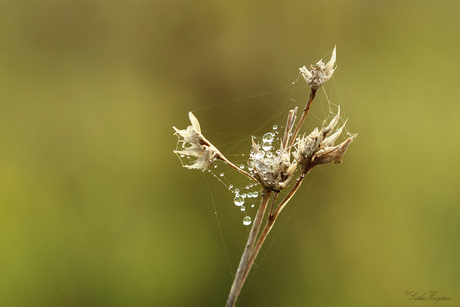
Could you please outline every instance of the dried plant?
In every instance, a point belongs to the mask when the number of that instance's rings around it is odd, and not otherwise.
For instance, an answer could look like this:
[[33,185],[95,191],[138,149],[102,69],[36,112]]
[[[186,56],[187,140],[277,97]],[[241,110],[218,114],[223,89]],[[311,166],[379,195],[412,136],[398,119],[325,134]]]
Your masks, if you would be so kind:
[[[335,129],[340,119],[340,107],[337,114],[328,125],[320,129],[316,128],[308,135],[297,136],[318,90],[333,75],[336,56],[335,46],[330,60],[326,65],[321,60],[309,70],[305,66],[300,68],[300,72],[311,89],[309,99],[293,132],[296,120],[297,108],[289,111],[283,137],[276,155],[266,157],[252,138],[252,151],[248,162],[250,173],[243,170],[232,163],[213,145],[202,135],[200,126],[196,117],[190,111],[189,116],[192,125],[183,131],[173,127],[182,145],[182,149],[173,151],[178,155],[196,158],[195,162],[191,165],[184,165],[190,169],[200,169],[205,171],[217,160],[221,160],[245,176],[261,185],[262,189],[261,201],[252,226],[227,302],[226,307],[233,307],[251,268],[267,236],[277,219],[280,213],[299,188],[305,177],[315,166],[331,162],[340,163],[349,145],[355,139],[356,134],[349,137],[339,145],[334,145],[336,141],[343,131],[345,124],[336,130]],[[278,202],[278,197],[281,191],[288,188],[292,182],[295,182],[283,199]],[[271,198],[271,205],[263,230],[261,226]]]

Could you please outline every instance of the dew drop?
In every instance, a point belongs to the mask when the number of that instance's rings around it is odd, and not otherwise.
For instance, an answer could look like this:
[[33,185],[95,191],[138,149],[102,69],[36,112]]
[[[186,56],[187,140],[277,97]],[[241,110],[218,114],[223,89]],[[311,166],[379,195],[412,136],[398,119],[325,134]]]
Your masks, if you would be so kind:
[[252,209],[255,205],[253,204],[251,204]]
[[274,135],[273,133],[269,132],[263,135],[263,142],[269,142],[271,143],[273,141]]
[[273,130],[277,130],[278,128],[278,126],[277,125],[273,125]]
[[229,189],[232,189],[233,188],[233,184],[230,184],[229,187]]
[[267,141],[263,143],[262,148],[263,150],[268,151],[272,149],[272,145],[271,142],[267,142]]
[[238,167],[240,167],[240,169],[244,169],[244,165],[242,164]]
[[224,173],[220,173],[219,177],[220,175],[220,177],[224,177]]
[[241,206],[240,209],[241,211],[245,211],[246,210],[245,206]]
[[240,189],[236,188],[234,191],[236,195],[238,195],[240,191]]
[[243,219],[243,224],[246,225],[246,226],[251,224],[251,222],[252,222],[250,217],[249,216],[245,216]]
[[244,198],[238,195],[236,197],[235,195],[234,202],[236,206],[241,206],[243,205],[245,201]]
[[258,197],[258,193],[259,192],[255,191],[252,193],[252,197],[254,198]]
[[247,196],[247,194],[245,193],[243,193],[239,195],[243,198],[246,198]]
[[183,158],[183,157],[186,155],[182,154],[179,156]]
[[267,151],[266,154],[266,158],[270,158],[269,159],[273,157],[273,153],[271,151]]

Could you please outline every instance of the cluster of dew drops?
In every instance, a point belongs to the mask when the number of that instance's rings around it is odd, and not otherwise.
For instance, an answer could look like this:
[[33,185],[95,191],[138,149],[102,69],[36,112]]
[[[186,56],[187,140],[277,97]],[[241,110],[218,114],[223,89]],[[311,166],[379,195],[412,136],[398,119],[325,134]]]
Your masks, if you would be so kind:
[[[262,149],[257,153],[258,157],[256,158],[263,158],[265,157],[269,159],[273,157],[273,152],[270,150],[274,147],[272,144],[278,131],[275,131],[279,128],[275,124],[273,127],[274,132],[268,132],[263,135],[262,141],[263,141],[262,145]],[[237,188],[233,189],[233,185],[229,184],[229,189],[235,194],[234,201],[235,205],[239,207],[241,211],[245,211],[247,209],[244,205],[246,199],[251,198],[257,198],[260,192],[254,191],[245,193],[241,191],[241,190]],[[251,224],[252,220],[250,216],[246,215],[243,219],[243,224],[247,226]],[[252,188],[255,184],[252,183],[248,185],[247,184],[246,189]],[[256,153],[251,148],[251,156],[254,156]],[[251,204],[251,207],[254,207],[254,204]],[[275,154],[279,154],[278,150]]]

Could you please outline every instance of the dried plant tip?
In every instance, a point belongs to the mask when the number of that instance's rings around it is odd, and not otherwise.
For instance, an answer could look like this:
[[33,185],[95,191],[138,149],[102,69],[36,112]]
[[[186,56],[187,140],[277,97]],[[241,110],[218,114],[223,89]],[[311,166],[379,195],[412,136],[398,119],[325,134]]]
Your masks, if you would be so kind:
[[304,170],[310,169],[319,164],[323,164],[331,162],[333,159],[336,163],[340,163],[343,156],[349,144],[355,139],[356,135],[354,135],[339,145],[334,146],[335,142],[341,134],[345,126],[346,122],[334,133],[332,133],[340,118],[340,107],[337,114],[326,127],[324,127],[321,131],[316,128],[307,136],[302,137],[297,143],[297,151],[292,153],[297,162],[302,165]]
[[328,63],[324,64],[321,59],[317,64],[316,62],[316,67],[311,66],[311,70],[310,71],[304,66],[299,69],[301,73],[305,80],[312,90],[316,90],[320,87],[327,81],[331,78],[335,69],[334,66],[336,59],[336,47],[334,47],[331,57]]
[[183,138],[180,142],[182,142],[182,150],[174,150],[174,153],[191,157],[197,158],[192,165],[184,165],[184,167],[191,169],[200,169],[203,171],[207,170],[215,161],[219,157],[220,153],[209,141],[207,141],[201,133],[200,125],[198,119],[189,111],[189,117],[192,125],[188,126],[187,129],[181,130],[173,127],[177,135]]
[[335,165],[342,162],[342,158],[346,151],[350,143],[355,139],[356,135],[352,135],[354,136],[350,137],[342,143],[336,146],[332,147],[326,147],[322,149],[321,149],[314,155],[313,160],[314,165],[325,164],[334,161]]

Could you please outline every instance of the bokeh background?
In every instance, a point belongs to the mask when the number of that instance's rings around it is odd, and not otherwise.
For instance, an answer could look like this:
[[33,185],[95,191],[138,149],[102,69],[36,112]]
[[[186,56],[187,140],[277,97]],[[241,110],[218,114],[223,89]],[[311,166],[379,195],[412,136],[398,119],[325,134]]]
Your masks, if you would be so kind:
[[[387,1],[96,1],[1,1],[0,7],[0,306],[224,306],[248,231],[241,223],[242,215],[232,203],[232,194],[211,175],[184,169],[174,153],[177,140],[171,127],[185,128],[188,124],[187,111],[194,110],[210,139],[225,146],[225,137],[247,136],[261,128],[292,97],[300,102],[309,94],[300,81],[293,86],[296,97],[290,96],[291,89],[278,91],[297,79],[299,66],[329,58],[333,46],[337,44],[338,72],[325,89],[333,103],[341,103],[349,119],[348,130],[360,134],[349,149],[341,165],[326,165],[316,172],[285,212],[264,248],[236,305],[240,306],[402,306],[431,304],[428,291],[439,291],[435,296],[451,298],[437,304],[455,306],[460,301],[460,208],[459,174],[460,168],[458,74],[460,67],[460,1]],[[405,291],[417,291],[426,301],[410,301]],[[322,92],[314,109],[326,101]]]

